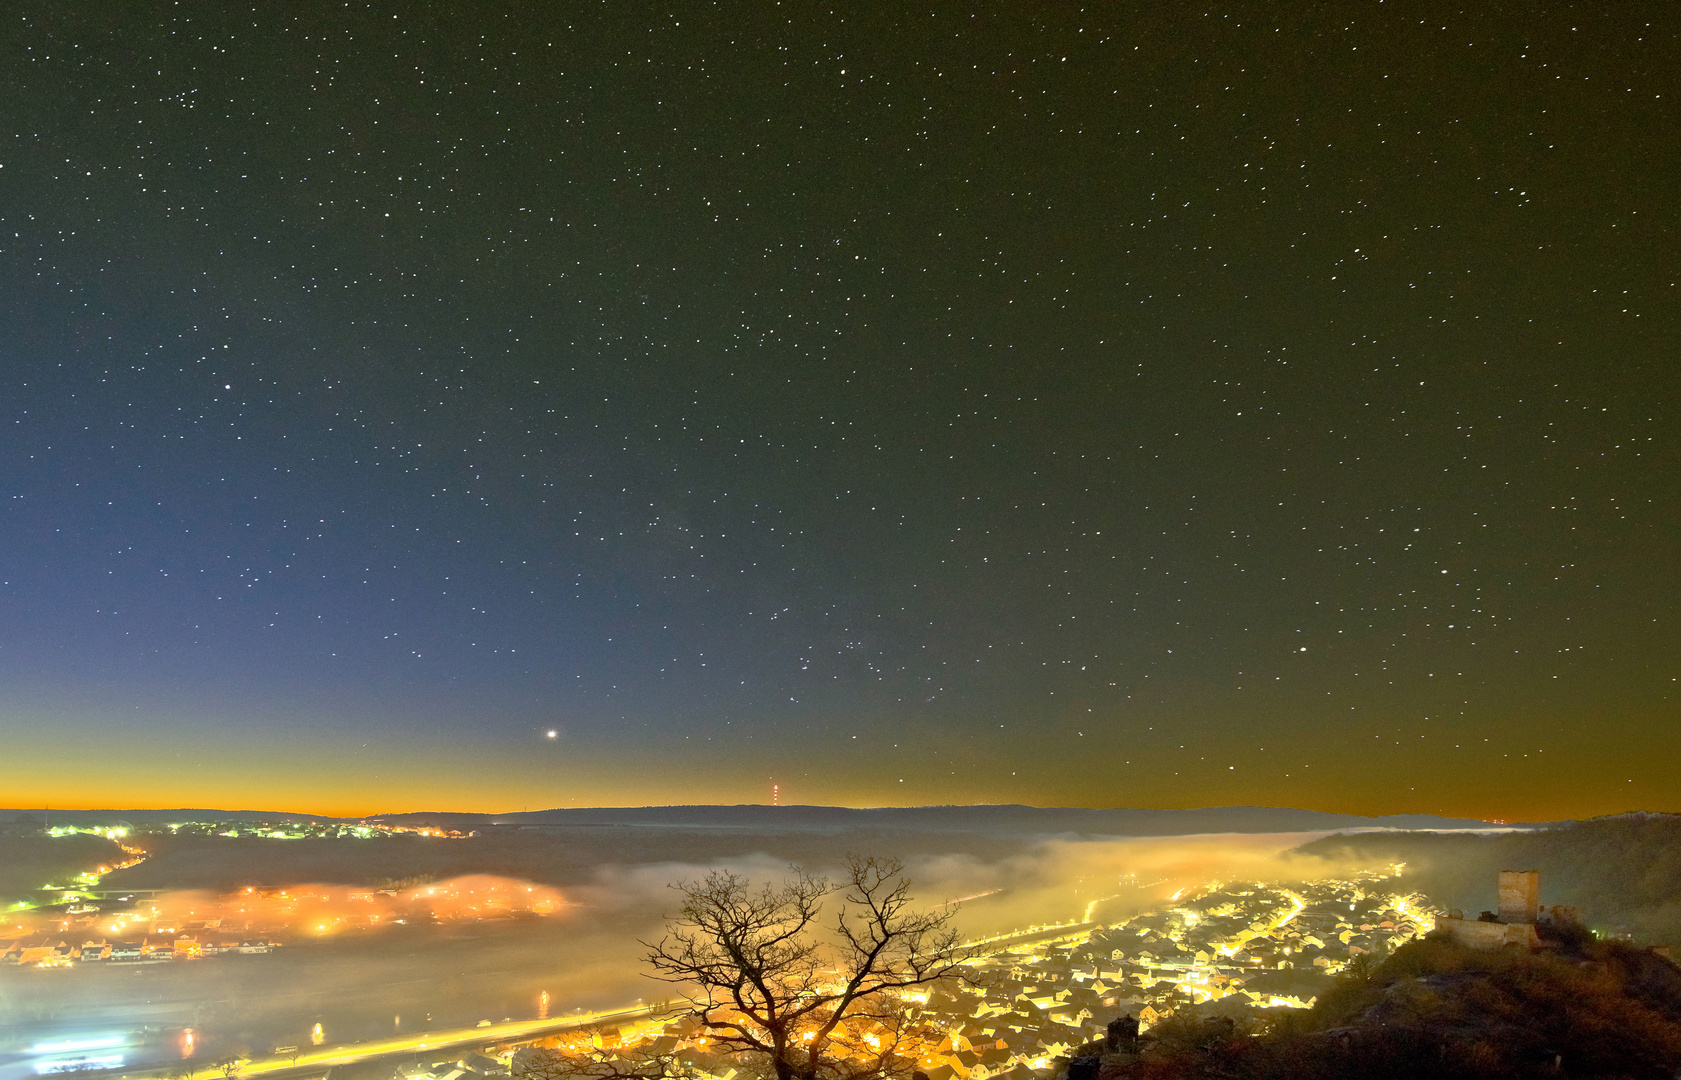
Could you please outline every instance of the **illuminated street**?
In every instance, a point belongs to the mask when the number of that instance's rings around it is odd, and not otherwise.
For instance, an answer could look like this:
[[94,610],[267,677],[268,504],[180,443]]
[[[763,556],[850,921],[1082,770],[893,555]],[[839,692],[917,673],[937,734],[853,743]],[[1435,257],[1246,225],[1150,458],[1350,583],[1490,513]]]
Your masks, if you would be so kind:
[[[1228,881],[1181,888],[1156,909],[1104,924],[1084,921],[1036,926],[977,940],[967,979],[942,981],[907,997],[914,1020],[906,1048],[932,1080],[979,1080],[1023,1066],[1042,1073],[1118,1015],[1136,1015],[1146,1029],[1178,1009],[1210,1008],[1269,1011],[1307,1008],[1351,958],[1365,952],[1381,955],[1433,927],[1434,914],[1423,898],[1386,889],[1392,870],[1291,885]],[[674,1020],[670,1008],[640,1004],[618,1009],[426,1032],[349,1044],[306,1046],[255,1058],[239,1067],[241,1076],[314,1076],[334,1067],[383,1059],[404,1060],[407,1080],[442,1077],[468,1054],[487,1055],[505,1068],[521,1046],[549,1045],[562,1033],[587,1028],[598,1045],[684,1052],[702,1073],[725,1070],[728,1062],[712,1057],[702,1033]],[[201,1066],[195,1076],[220,1075],[220,1071]]]
[[[529,1040],[581,1027],[605,1023],[631,1025],[654,1015],[657,1005],[639,1005],[624,1009],[581,1014],[545,1020],[511,1021],[476,1027],[437,1031],[354,1044],[303,1049],[294,1057],[290,1055],[255,1058],[240,1068],[240,1074],[246,1076],[303,1073],[378,1058],[450,1050],[480,1044]],[[220,1074],[206,1067],[193,1074],[197,1076]]]

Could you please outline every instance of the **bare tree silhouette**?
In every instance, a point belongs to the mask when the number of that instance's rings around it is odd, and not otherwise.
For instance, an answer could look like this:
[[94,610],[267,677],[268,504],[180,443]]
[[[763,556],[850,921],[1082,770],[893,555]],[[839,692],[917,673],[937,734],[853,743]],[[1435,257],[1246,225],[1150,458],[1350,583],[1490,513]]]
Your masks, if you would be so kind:
[[[953,907],[916,912],[902,863],[896,859],[848,855],[844,879],[835,885],[796,866],[784,882],[754,889],[748,879],[730,872],[713,872],[703,879],[674,885],[684,898],[679,914],[662,940],[645,946],[656,977],[683,987],[689,1014],[719,1050],[782,1080],[858,1080],[909,1071],[909,1061],[897,1053],[906,1030],[903,991],[953,974],[966,957],[951,926]],[[826,900],[835,899],[832,922],[822,921]]]

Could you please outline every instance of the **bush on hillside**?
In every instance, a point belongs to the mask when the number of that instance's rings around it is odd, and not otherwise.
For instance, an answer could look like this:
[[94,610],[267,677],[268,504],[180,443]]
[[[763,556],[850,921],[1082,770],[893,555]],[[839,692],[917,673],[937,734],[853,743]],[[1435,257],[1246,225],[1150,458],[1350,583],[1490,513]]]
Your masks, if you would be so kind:
[[1264,1032],[1252,1034],[1230,1020],[1176,1017],[1151,1030],[1138,1052],[1106,1056],[1098,1072],[1099,1080],[1223,1077],[1232,1080],[1328,1080],[1354,1077],[1390,1080],[1427,1076],[1444,1080],[1501,1080],[1538,1077],[1583,1076],[1669,1080],[1681,1066],[1681,969],[1662,956],[1624,943],[1596,941],[1535,951],[1476,951],[1433,937],[1401,947],[1379,966],[1341,977],[1310,1011],[1277,1020]]

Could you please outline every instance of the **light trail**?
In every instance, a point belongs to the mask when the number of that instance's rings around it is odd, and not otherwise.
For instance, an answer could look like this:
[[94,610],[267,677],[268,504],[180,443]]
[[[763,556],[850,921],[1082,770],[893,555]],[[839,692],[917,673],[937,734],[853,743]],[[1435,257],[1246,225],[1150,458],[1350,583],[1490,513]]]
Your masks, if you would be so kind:
[[1295,906],[1292,911],[1277,922],[1272,928],[1271,932],[1275,932],[1294,920],[1308,906],[1306,900],[1299,895],[1288,890],[1280,890],[1290,897]]
[[1094,912],[1098,905],[1112,900],[1120,899],[1124,894],[1117,894],[1099,898],[1089,902],[1084,911],[1082,917],[1082,922],[1091,922]]
[[1411,919],[1419,931],[1427,933],[1434,929],[1436,925],[1437,913],[1434,909],[1429,910],[1421,909],[1414,904],[1414,896],[1397,896],[1395,906],[1396,911],[1406,918]]
[[964,943],[961,947],[966,950],[1013,941],[1035,940],[1048,936],[1067,936],[1082,930],[1090,929],[1097,924],[1085,921],[1062,924],[1052,924],[1040,927],[1013,931]]
[[[242,1066],[237,1074],[244,1077],[293,1073],[304,1073],[386,1057],[431,1050],[443,1050],[468,1045],[527,1039],[613,1020],[625,1021],[652,1017],[669,1007],[663,1004],[649,1004],[623,1009],[577,1014],[562,1018],[506,1022],[480,1027],[452,1029],[315,1049],[293,1056],[257,1058]],[[220,1070],[207,1066],[184,1076],[220,1075]]]

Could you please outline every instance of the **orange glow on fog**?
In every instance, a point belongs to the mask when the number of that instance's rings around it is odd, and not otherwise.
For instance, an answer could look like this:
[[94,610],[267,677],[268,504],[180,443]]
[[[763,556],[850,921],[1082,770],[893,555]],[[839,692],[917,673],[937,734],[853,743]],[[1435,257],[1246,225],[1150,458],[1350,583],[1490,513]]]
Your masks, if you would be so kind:
[[[132,910],[104,913],[82,924],[110,938],[195,934],[211,938],[258,931],[308,936],[370,930],[415,923],[470,921],[525,915],[550,916],[570,906],[560,890],[519,879],[490,875],[470,875],[394,891],[366,887],[317,884],[278,889],[248,888],[232,894],[216,894],[200,891],[175,891],[141,903]],[[29,933],[68,927],[64,915],[26,913],[18,919],[18,931]]]

